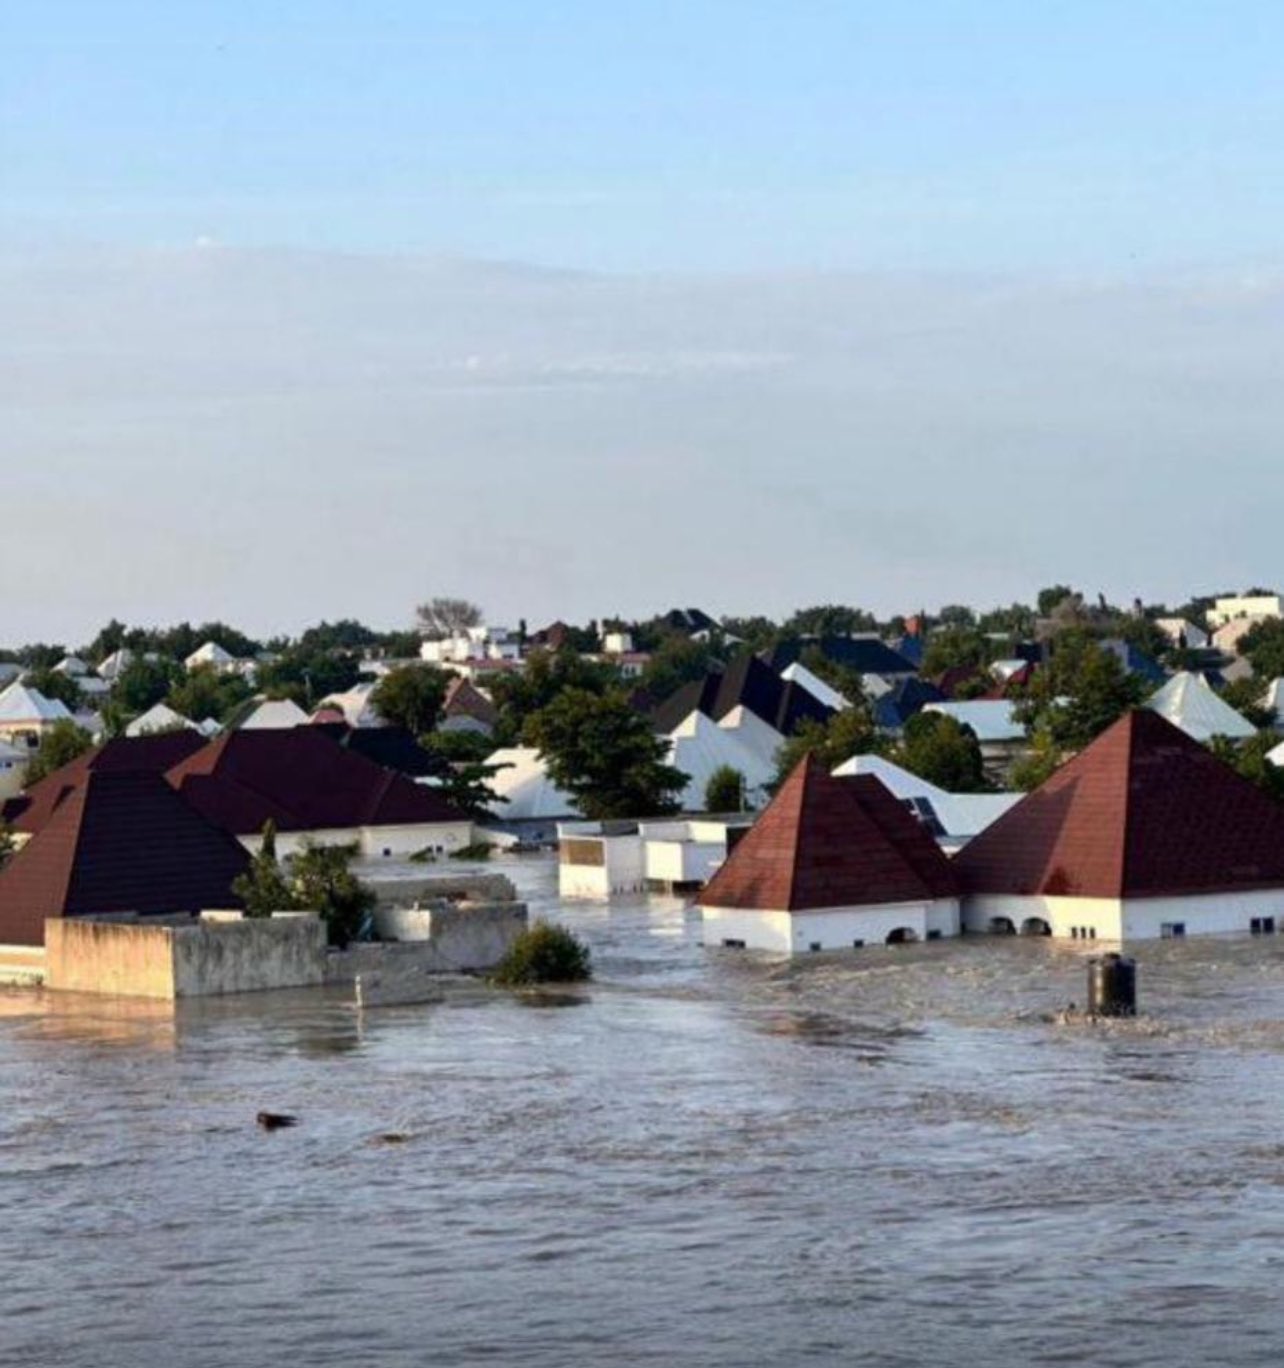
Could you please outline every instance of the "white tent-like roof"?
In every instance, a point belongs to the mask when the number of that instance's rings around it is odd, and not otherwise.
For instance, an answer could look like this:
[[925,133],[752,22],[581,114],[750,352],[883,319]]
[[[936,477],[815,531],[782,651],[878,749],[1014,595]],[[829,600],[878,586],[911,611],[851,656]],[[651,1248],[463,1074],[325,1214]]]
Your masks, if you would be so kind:
[[131,738],[181,729],[199,730],[195,723],[163,702],[159,702],[129,723],[125,729],[125,735]]
[[851,707],[850,701],[843,695],[800,662],[794,662],[781,671],[781,678],[799,685],[821,703],[837,711]]
[[207,641],[190,655],[186,659],[184,663],[188,670],[204,665],[211,665],[217,667],[224,667],[234,663],[235,658],[219,644],[213,641]]
[[953,793],[940,788],[881,756],[869,754],[852,757],[833,771],[835,776],[873,775],[896,797],[910,805],[922,821],[936,818],[946,837],[956,844],[977,835],[1017,803],[1025,795],[1013,792],[987,793]]
[[683,810],[700,813],[705,807],[705,790],[714,772],[726,765],[736,770],[744,777],[746,802],[753,807],[763,806],[766,799],[764,786],[774,777],[775,765],[741,743],[735,732],[720,727],[705,714],[696,709],[669,734],[670,748],[668,763],[689,776],[689,782],[680,799]]
[[1255,735],[1254,726],[1217,695],[1201,675],[1191,672],[1182,672],[1175,675],[1151,697],[1146,706],[1159,714],[1197,741],[1205,742],[1218,735],[1240,740]]
[[310,719],[308,714],[290,699],[263,700],[237,724],[237,730],[272,729],[286,729],[308,724]]
[[486,761],[487,766],[502,766],[488,783],[497,796],[507,798],[508,802],[496,803],[491,810],[495,817],[506,820],[550,819],[580,815],[572,799],[554,785],[548,776],[544,761],[537,749],[527,747],[499,748]]
[[0,725],[14,726],[24,724],[37,725],[72,719],[72,714],[60,700],[48,698],[37,690],[26,685],[20,681],[16,681],[0,693]]
[[761,762],[770,766],[774,774],[777,753],[785,740],[783,735],[751,710],[742,705],[737,705],[716,723],[721,729],[728,732],[746,749],[758,757]]
[[360,682],[347,691],[328,695],[318,706],[318,710],[326,708],[336,708],[342,712],[345,720],[350,727],[358,728],[382,725],[382,720],[371,702],[371,697],[378,685],[378,680]]

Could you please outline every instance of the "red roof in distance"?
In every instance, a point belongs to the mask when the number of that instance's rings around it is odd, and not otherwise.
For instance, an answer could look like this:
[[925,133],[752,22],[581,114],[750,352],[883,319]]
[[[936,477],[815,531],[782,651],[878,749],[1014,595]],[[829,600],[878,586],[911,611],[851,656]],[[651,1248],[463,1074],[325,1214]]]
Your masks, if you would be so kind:
[[1143,708],[1124,717],[974,839],[955,857],[954,866],[967,893],[1125,898],[1191,895],[1284,886],[1284,809],[1206,749],[1157,714]]
[[811,755],[792,772],[773,800],[699,895],[703,906],[752,910],[798,911],[922,901],[955,896],[957,889],[951,866],[930,835],[904,805],[873,776],[835,778]]

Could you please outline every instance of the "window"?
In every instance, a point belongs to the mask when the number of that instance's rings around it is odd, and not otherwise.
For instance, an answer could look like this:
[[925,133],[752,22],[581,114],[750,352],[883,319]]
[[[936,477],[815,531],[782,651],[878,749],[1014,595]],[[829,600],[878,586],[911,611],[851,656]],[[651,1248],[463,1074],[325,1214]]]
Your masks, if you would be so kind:
[[390,857],[392,853],[391,849],[385,847],[382,853],[385,858]]
[[1162,923],[1160,929],[1160,935],[1162,939],[1184,938],[1186,931],[1185,923]]
[[930,941],[941,939],[942,934],[940,930],[928,930],[925,938]]
[[864,947],[865,943],[863,939],[855,939],[852,943],[853,948],[858,949]]
[[1268,917],[1256,917],[1251,919],[1250,927],[1252,934],[1258,935],[1265,934],[1274,934],[1276,929],[1274,916]]
[[811,942],[808,949],[812,952],[818,952],[822,951],[823,947],[821,942]]
[[738,949],[742,949],[746,948],[746,942],[742,939],[724,938],[722,942],[723,948]]

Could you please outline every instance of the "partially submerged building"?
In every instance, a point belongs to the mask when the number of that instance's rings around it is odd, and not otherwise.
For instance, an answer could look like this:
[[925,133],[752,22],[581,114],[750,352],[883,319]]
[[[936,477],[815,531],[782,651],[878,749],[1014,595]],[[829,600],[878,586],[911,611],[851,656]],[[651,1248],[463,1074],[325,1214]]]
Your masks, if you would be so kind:
[[1284,808],[1156,712],[1144,709],[1128,714],[967,845],[953,863],[964,894],[963,917],[967,931],[1044,934],[1073,939],[1114,941],[1228,932],[1271,932],[1284,923]]
[[558,827],[559,893],[566,897],[606,898],[614,894],[644,890],[676,892],[701,888],[725,861],[729,847],[750,825],[752,817],[733,816],[700,818],[660,818],[648,820],[560,823]]
[[792,953],[837,950],[958,935],[959,903],[955,873],[927,829],[873,776],[834,777],[811,755],[795,769],[753,828],[740,840],[697,900],[703,909],[705,944]]

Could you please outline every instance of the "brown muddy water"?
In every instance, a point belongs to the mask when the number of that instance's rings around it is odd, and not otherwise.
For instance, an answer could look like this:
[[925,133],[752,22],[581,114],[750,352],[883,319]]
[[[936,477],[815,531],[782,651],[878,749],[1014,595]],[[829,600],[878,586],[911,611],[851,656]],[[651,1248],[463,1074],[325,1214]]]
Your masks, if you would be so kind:
[[[337,997],[285,993],[166,1008],[0,996],[0,1364],[96,1368],[114,1365],[719,1365],[1280,1365],[1284,1349],[1284,939],[1168,942],[1138,951],[1143,1017],[1133,1024],[1060,1026],[1043,1017],[1083,993],[1083,952],[1042,942],[981,940],[879,949],[788,965],[699,948],[696,916],[672,899],[558,905],[550,863],[514,865],[535,905],[575,926],[592,944],[600,978],[587,992],[535,1005],[478,989],[439,1005],[356,1015]],[[298,1113],[298,1127],[265,1134],[253,1122],[261,1108]]]

